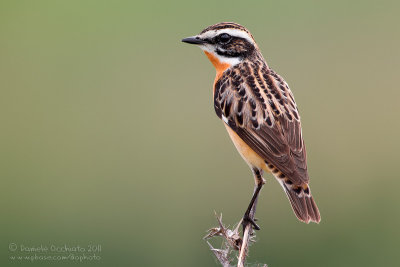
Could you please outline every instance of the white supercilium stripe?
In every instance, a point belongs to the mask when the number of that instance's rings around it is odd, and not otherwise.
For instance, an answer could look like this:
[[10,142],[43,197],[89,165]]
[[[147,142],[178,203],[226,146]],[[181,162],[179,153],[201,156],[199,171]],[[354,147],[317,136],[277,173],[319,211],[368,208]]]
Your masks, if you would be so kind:
[[232,36],[237,37],[243,38],[250,42],[250,43],[254,44],[254,41],[248,33],[242,30],[236,29],[232,29],[226,28],[228,29],[212,30],[208,31],[200,35],[199,36],[199,37],[204,38],[212,38],[223,33],[226,33]]

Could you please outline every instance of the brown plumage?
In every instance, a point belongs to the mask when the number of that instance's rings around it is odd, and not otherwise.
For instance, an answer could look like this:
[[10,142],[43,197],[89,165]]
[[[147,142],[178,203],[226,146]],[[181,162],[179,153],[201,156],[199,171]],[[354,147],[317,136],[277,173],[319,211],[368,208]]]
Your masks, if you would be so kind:
[[253,170],[266,171],[272,173],[280,183],[288,196],[294,212],[298,219],[307,223],[320,221],[320,214],[311,194],[308,179],[306,151],[301,129],[300,116],[292,93],[287,83],[274,71],[268,66],[249,31],[239,24],[233,23],[220,23],[208,27],[195,37],[191,43],[199,44],[217,69],[217,75],[214,85],[214,107],[217,115],[225,122],[228,131],[235,145],[242,156]]

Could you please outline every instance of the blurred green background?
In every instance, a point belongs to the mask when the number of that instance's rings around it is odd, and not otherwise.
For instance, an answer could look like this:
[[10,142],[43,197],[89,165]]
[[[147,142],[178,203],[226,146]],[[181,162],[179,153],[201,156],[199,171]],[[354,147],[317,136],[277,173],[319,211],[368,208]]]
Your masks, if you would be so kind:
[[[235,21],[250,28],[270,66],[286,79],[293,91],[301,113],[312,189],[322,215],[321,224],[306,225],[297,221],[282,190],[276,181],[269,175],[260,199],[257,216],[262,229],[257,234],[257,243],[251,247],[249,263],[267,263],[271,266],[399,266],[400,218],[399,200],[400,92],[398,84],[400,65],[399,1],[171,1],[2,1],[0,5],[0,108],[1,130],[0,147],[1,266],[218,266],[202,237],[206,230],[216,225],[213,211],[223,212],[225,223],[232,225],[240,219],[249,201],[253,188],[253,179],[250,171],[234,148],[222,124],[215,115],[212,104],[212,87],[215,71],[200,49],[179,42],[182,38],[196,34],[208,25],[223,21]],[[99,261],[48,261],[10,260],[10,256],[31,254],[10,250],[9,244],[37,247],[41,245],[72,246],[102,245]]]

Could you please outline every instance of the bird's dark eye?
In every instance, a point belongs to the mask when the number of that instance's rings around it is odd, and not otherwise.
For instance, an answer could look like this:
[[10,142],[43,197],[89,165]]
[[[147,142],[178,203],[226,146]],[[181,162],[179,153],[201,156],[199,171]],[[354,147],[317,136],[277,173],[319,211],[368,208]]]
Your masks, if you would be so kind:
[[228,43],[231,39],[231,36],[230,35],[226,33],[223,33],[219,35],[218,38],[218,42],[224,44]]

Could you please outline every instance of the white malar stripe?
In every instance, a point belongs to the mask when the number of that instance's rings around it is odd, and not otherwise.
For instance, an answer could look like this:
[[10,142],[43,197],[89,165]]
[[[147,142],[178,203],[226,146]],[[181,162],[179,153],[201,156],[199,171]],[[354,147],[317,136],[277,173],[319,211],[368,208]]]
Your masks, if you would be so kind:
[[254,41],[248,33],[244,31],[237,29],[231,29],[227,28],[229,29],[211,30],[206,32],[198,36],[201,38],[212,38],[217,36],[223,33],[226,33],[232,36],[237,37],[243,38],[250,42],[250,43],[254,44]]
[[230,66],[234,66],[238,64],[242,61],[242,59],[237,57],[226,57],[218,55],[215,51],[215,47],[212,46],[208,44],[204,44],[206,45],[199,45],[200,48],[204,51],[206,51],[212,54],[216,57],[217,57],[220,62],[229,64]]
[[215,53],[213,53],[218,59],[221,63],[226,63],[230,65],[231,67],[236,65],[240,63],[242,61],[241,58],[235,57],[227,57],[221,56]]

